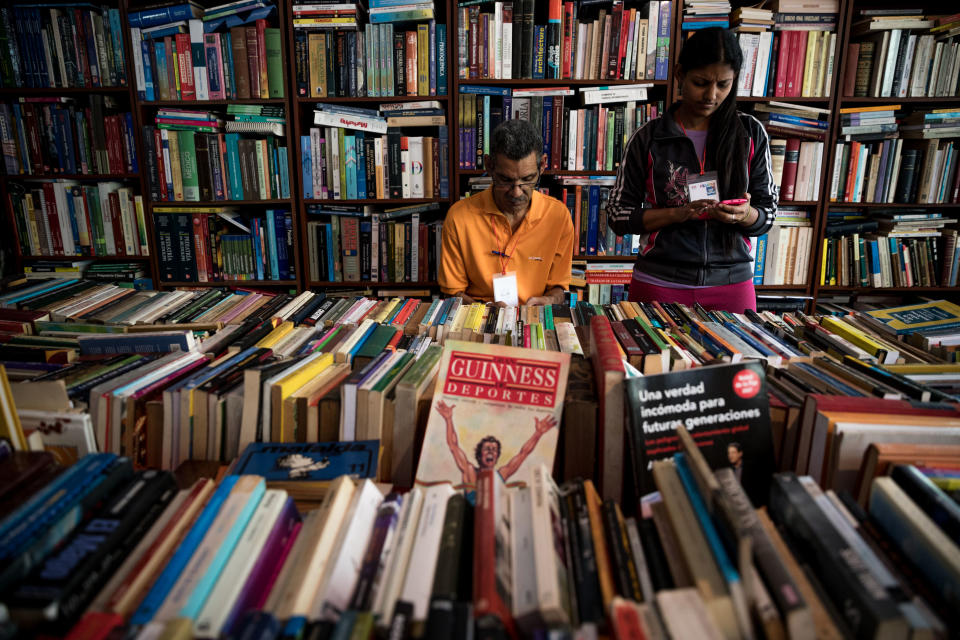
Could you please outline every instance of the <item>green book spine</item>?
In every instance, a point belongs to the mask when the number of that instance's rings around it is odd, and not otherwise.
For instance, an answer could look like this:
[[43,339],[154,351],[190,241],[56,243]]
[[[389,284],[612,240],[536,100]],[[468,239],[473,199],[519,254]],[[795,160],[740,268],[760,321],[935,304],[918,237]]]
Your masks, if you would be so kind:
[[279,28],[266,28],[264,31],[264,37],[267,63],[268,89],[270,98],[284,98],[284,79],[283,60],[281,40],[281,33]]
[[184,197],[184,201],[200,201],[200,192],[196,161],[196,154],[194,133],[191,131],[184,131],[178,133],[179,151]]

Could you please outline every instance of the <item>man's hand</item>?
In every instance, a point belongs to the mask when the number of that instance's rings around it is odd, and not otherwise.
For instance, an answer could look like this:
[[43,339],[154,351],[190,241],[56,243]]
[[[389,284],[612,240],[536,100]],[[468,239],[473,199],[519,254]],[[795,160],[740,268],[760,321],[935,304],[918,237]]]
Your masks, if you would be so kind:
[[526,305],[531,306],[554,304],[562,304],[564,297],[564,291],[562,287],[554,287],[548,291],[542,296],[535,296],[527,299]]
[[452,418],[452,413],[455,405],[451,406],[446,405],[442,400],[437,403],[437,412],[444,418],[448,420]]
[[541,436],[548,432],[552,428],[556,426],[556,419],[552,416],[548,416],[542,419],[535,418],[535,430],[537,435]]
[[472,298],[472,297],[468,295],[464,292],[461,292],[453,295],[461,298],[463,304],[471,304],[477,301]]

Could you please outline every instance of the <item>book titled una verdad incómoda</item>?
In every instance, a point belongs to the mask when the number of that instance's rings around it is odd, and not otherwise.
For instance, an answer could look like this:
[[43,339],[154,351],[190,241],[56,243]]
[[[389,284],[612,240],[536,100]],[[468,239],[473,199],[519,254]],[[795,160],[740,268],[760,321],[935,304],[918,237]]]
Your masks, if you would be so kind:
[[417,484],[426,485],[448,481],[458,488],[474,490],[480,470],[494,467],[507,484],[526,478],[533,467],[541,463],[552,469],[570,362],[569,354],[461,341],[447,341],[442,354],[435,393],[428,420],[416,480]]

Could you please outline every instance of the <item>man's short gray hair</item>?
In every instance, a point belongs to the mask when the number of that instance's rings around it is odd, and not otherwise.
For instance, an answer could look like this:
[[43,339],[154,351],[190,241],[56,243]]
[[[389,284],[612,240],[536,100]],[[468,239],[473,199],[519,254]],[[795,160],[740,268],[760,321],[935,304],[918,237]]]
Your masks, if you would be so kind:
[[503,122],[497,126],[491,134],[490,155],[495,162],[496,155],[500,154],[512,160],[517,161],[527,157],[531,153],[535,153],[538,158],[543,152],[543,142],[540,134],[537,130],[529,121],[518,119],[512,119]]

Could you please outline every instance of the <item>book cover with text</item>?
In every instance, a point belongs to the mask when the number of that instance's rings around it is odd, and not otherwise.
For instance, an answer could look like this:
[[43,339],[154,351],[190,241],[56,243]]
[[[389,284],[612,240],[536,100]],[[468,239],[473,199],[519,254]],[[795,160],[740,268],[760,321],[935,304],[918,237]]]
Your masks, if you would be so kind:
[[570,360],[569,354],[461,341],[448,341],[445,345],[415,481],[422,485],[450,481],[458,489],[474,490],[479,472],[486,468],[495,468],[506,483],[529,477],[531,468],[541,463],[552,469],[556,447]]

